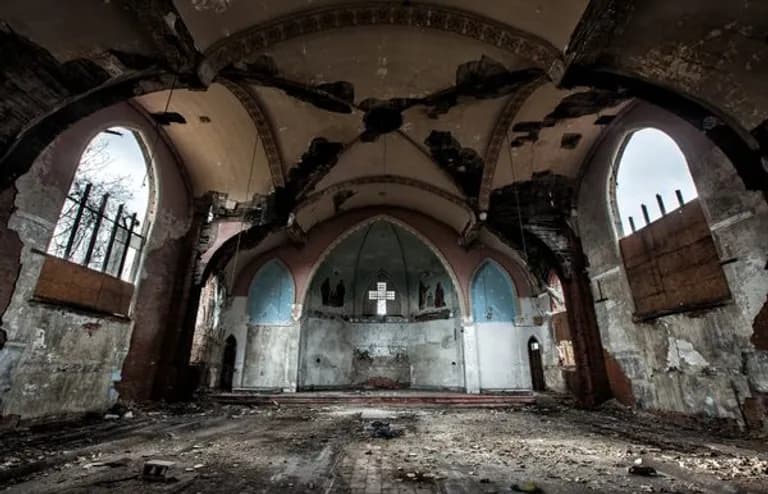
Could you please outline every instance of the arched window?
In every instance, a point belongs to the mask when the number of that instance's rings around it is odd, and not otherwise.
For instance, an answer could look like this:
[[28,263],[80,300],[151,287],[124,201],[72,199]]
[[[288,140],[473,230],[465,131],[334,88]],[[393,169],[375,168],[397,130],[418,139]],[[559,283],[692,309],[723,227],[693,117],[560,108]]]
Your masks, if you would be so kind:
[[147,230],[145,223],[149,203],[150,181],[145,148],[136,132],[120,127],[112,127],[96,135],[85,148],[55,228],[48,250],[50,254],[127,281],[134,281],[139,264]]
[[291,275],[281,262],[273,259],[262,266],[255,275],[249,289],[248,312],[251,324],[264,325],[288,325],[292,323],[292,306],[294,299],[294,283]]
[[566,311],[566,306],[564,292],[561,280],[553,270],[548,277],[547,291],[549,292],[550,298],[550,309],[552,313],[557,313]]
[[615,186],[615,194],[616,204],[622,227],[622,236],[626,236],[661,217],[666,212],[672,211],[698,195],[684,155],[673,139],[662,131],[652,128],[646,128],[632,133],[627,140],[619,157]]
[[514,322],[516,313],[516,291],[509,277],[495,262],[486,260],[474,276],[471,290],[473,315],[475,322],[479,323],[488,322]]

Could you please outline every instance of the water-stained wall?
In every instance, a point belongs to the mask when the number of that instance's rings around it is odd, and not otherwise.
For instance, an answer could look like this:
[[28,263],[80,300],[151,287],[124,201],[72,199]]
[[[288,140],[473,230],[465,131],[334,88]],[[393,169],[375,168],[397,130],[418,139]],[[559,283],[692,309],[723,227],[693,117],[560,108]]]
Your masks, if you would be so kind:
[[[456,235],[444,226],[409,210],[379,208],[349,212],[311,229],[303,246],[284,242],[260,254],[241,252],[241,258],[252,258],[240,270],[221,317],[222,339],[232,334],[238,341],[234,380],[235,389],[294,390],[361,386],[382,387],[415,387],[423,389],[457,389],[480,392],[478,332],[470,313],[468,296],[473,275],[488,260],[504,272],[508,296],[496,303],[499,307],[514,304],[498,312],[514,315],[514,321],[503,322],[511,340],[485,356],[486,365],[505,376],[506,381],[492,389],[531,389],[525,343],[534,334],[544,346],[545,369],[557,367],[557,353],[550,339],[546,317],[548,296],[532,297],[527,276],[515,261],[479,243],[467,250],[456,245]],[[250,288],[262,267],[275,262],[285,265],[296,285],[291,321],[282,326],[254,324],[248,313]],[[382,272],[395,298],[386,301],[387,316],[377,315],[369,298],[371,286]],[[208,356],[214,374],[222,356],[219,350]],[[480,340],[491,342],[499,333]],[[209,383],[219,382],[213,374]]]
[[[3,415],[17,415],[24,419],[66,415],[109,408],[119,396],[118,387],[131,399],[150,398],[161,358],[162,344],[174,309],[182,310],[175,284],[182,255],[186,257],[185,236],[190,228],[191,205],[185,181],[170,150],[158,139],[153,149],[154,163],[150,171],[157,185],[152,223],[134,293],[133,308],[129,317],[114,317],[82,311],[63,305],[45,304],[34,300],[33,294],[51,237],[82,152],[93,136],[106,128],[120,126],[136,130],[145,138],[154,135],[154,126],[128,104],[121,104],[100,111],[82,120],[58,136],[35,161],[30,170],[16,181],[15,209],[8,219],[7,233],[18,237],[22,245],[17,257],[19,278],[6,280],[13,288],[9,305],[2,315],[2,324],[9,341],[0,352],[0,408]],[[2,251],[6,261],[15,259],[12,252]],[[126,360],[130,347],[135,351],[136,358]]]
[[[578,204],[578,223],[581,239],[588,259],[596,310],[614,394],[625,402],[643,407],[745,420],[744,404],[764,396],[768,389],[768,353],[758,350],[750,340],[754,334],[753,322],[765,303],[768,284],[765,247],[768,243],[768,206],[760,192],[747,192],[733,165],[703,134],[659,108],[639,103],[622,115],[594,154],[581,183]],[[617,219],[611,208],[611,176],[622,144],[631,131],[651,126],[664,131],[674,139],[685,155],[732,295],[732,300],[721,306],[665,316],[641,322],[633,317],[635,309],[618,247]]]

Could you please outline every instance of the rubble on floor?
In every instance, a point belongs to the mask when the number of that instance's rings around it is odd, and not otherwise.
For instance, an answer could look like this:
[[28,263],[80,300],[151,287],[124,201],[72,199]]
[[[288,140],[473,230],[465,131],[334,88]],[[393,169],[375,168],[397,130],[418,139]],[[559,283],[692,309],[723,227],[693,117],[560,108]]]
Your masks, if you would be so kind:
[[563,402],[550,400],[545,404],[504,409],[367,408],[350,406],[298,407],[211,405],[189,404],[122,410],[118,420],[90,417],[76,423],[21,428],[0,436],[0,492],[21,493],[247,492],[372,492],[443,493],[540,492],[549,493],[620,492],[698,493],[703,492],[768,492],[768,445],[764,437],[698,421],[663,421],[658,415],[642,414],[614,406],[595,411],[578,410]]

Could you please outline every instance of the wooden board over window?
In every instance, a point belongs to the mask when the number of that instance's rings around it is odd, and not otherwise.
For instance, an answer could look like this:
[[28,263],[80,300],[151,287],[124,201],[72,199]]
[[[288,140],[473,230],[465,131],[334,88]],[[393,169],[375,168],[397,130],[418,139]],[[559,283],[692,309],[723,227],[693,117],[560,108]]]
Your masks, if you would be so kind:
[[114,277],[56,257],[45,255],[46,258],[36,285],[34,296],[39,300],[112,315],[128,316],[129,310],[134,288],[133,285]]
[[619,241],[626,272],[635,304],[635,318],[648,319],[668,314],[700,309],[719,305],[730,299],[730,292],[709,227],[698,200],[693,200],[642,229]]

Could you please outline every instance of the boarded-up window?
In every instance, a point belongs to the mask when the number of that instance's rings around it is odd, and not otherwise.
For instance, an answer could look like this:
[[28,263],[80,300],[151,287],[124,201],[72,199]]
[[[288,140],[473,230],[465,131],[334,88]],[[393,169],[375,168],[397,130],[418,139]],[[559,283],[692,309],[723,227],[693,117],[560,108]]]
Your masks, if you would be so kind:
[[728,285],[720,264],[720,260],[705,217],[698,200],[693,200],[637,232],[620,240],[620,246],[626,272],[635,304],[635,318],[648,319],[668,314],[705,308],[721,304],[731,298]]
[[56,257],[46,255],[37,283],[34,294],[35,299],[46,302],[66,305],[72,307],[105,314],[127,316],[129,311],[134,289],[133,285],[120,279]]

